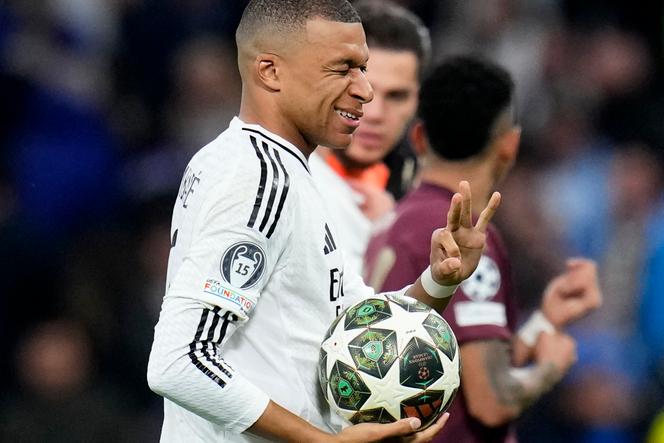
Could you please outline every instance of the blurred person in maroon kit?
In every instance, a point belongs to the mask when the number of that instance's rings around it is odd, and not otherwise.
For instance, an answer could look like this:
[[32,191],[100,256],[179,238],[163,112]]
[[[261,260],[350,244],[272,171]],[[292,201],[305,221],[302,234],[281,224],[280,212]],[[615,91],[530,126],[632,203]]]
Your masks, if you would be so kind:
[[[536,310],[516,333],[517,315],[509,258],[495,227],[491,226],[487,232],[487,245],[476,271],[457,291],[444,315],[452,327],[459,343],[463,368],[460,392],[450,411],[451,415],[446,431],[433,441],[468,442],[511,442],[517,440],[511,423],[529,405],[553,387],[567,372],[576,359],[576,343],[560,329],[599,306],[601,298],[595,265],[591,260],[568,259],[566,271],[554,278],[545,289],[540,309]],[[430,258],[420,251],[430,240],[440,215],[449,208],[455,183],[462,179],[471,182],[475,191],[473,212],[477,214],[489,198],[492,190],[509,172],[517,156],[520,134],[513,117],[513,81],[505,70],[480,59],[469,57],[454,57],[439,65],[422,85],[418,113],[421,120],[411,130],[413,145],[423,160],[420,185],[400,202],[390,223],[371,240],[366,258],[367,280],[375,289],[388,290],[403,287]]]

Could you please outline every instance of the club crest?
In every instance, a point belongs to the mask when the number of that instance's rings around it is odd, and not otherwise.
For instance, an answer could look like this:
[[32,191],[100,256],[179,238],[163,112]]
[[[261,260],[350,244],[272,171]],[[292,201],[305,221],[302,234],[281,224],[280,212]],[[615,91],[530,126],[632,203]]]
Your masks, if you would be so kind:
[[221,275],[226,282],[237,288],[244,289],[248,289],[254,286],[263,275],[265,267],[265,255],[262,249],[258,246],[254,244],[245,242],[235,244],[226,250],[221,259]]

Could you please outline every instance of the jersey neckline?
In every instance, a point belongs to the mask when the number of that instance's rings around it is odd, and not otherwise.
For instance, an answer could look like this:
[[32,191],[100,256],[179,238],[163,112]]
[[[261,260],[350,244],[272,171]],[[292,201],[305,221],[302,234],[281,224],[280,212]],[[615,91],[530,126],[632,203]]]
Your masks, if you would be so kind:
[[260,125],[256,124],[249,124],[244,122],[237,116],[232,119],[230,126],[233,127],[239,127],[244,131],[261,135],[264,138],[270,141],[294,157],[295,157],[308,173],[310,172],[307,159],[301,151],[291,143],[280,136],[269,131]]

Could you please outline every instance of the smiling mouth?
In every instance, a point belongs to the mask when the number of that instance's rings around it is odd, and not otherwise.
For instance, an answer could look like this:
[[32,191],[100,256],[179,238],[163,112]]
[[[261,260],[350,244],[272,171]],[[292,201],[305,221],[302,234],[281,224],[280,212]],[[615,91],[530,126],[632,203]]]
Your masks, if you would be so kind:
[[357,115],[350,112],[337,109],[334,111],[342,117],[353,121],[358,121],[361,117]]

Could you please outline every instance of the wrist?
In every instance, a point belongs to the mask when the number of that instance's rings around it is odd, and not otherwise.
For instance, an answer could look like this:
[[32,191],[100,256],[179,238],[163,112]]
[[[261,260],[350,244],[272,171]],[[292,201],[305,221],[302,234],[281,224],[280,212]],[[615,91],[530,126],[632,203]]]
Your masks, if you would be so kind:
[[553,305],[549,306],[549,303],[543,302],[541,307],[539,310],[547,321],[552,324],[555,328],[559,328],[564,326],[564,321],[558,317],[560,316],[556,314],[556,307]]
[[533,347],[537,341],[539,334],[543,332],[552,333],[556,330],[554,326],[540,310],[536,310],[531,315],[527,321],[522,325],[517,334],[520,339],[529,347]]
[[459,285],[448,286],[440,284],[433,279],[432,271],[430,266],[423,271],[420,277],[420,282],[424,290],[430,297],[438,299],[443,299],[451,297],[455,292],[458,286]]

